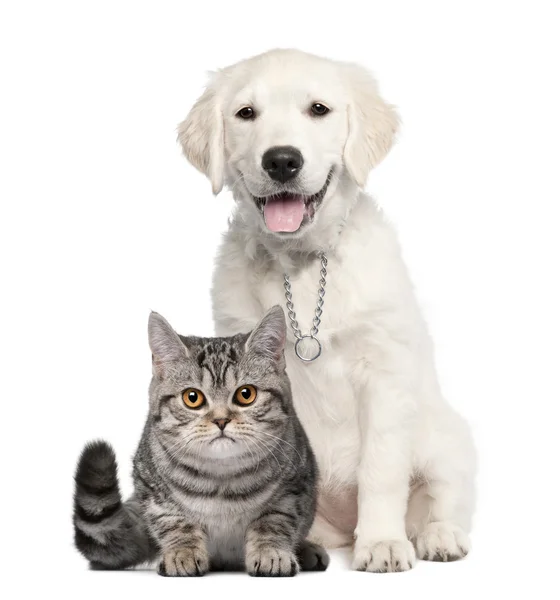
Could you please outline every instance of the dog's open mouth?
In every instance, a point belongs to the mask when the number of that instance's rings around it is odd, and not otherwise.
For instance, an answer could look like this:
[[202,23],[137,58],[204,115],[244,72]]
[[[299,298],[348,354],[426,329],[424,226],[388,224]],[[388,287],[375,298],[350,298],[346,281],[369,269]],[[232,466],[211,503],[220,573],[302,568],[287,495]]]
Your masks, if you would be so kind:
[[263,214],[265,223],[269,230],[276,233],[292,233],[298,231],[304,223],[311,222],[317,209],[324,197],[332,177],[332,172],[330,172],[324,185],[319,192],[309,196],[288,192],[284,192],[264,197],[254,197],[255,202]]

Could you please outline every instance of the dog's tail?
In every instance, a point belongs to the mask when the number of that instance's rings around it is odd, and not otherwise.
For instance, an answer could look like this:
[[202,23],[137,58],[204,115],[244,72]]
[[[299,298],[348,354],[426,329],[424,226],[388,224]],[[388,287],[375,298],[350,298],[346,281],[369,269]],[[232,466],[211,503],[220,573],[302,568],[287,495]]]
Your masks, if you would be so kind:
[[75,546],[89,562],[92,569],[122,569],[135,566],[153,559],[156,551],[151,541],[141,516],[138,503],[134,496],[124,503],[122,502],[117,479],[117,465],[114,452],[110,445],[103,441],[98,441],[87,444],[79,459],[75,476],[74,513]]

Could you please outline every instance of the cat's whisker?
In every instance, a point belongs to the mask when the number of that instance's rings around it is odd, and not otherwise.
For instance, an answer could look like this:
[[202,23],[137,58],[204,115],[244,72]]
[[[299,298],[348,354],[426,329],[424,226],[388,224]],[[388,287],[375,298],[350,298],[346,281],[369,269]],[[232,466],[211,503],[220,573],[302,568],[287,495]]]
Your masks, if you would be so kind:
[[247,441],[250,441],[254,447],[255,447],[258,460],[257,466],[257,470],[260,465],[260,462],[262,457],[266,458],[267,453],[266,452],[266,448],[264,452],[263,452],[261,447],[254,438],[249,438],[251,439]]
[[251,437],[247,437],[249,438],[246,438],[246,442],[254,447],[257,458],[258,459],[260,465],[260,459],[263,454],[262,453],[262,449],[256,442],[255,438]]
[[184,459],[187,452],[193,443],[197,441],[197,437],[195,435],[191,435],[186,438],[181,438],[174,444],[169,448],[165,448],[171,459],[181,463],[183,458]]
[[[286,453],[279,443],[275,440],[274,440],[269,443],[273,444],[273,447],[281,452],[285,458],[292,466],[292,467],[296,467],[294,463]],[[257,434],[255,431],[253,434],[257,438],[264,443],[267,441],[260,437],[259,437],[261,433],[264,433],[262,431]]]
[[[251,461],[256,463],[254,473],[256,473],[259,463],[260,465],[260,461],[257,454],[256,456],[251,449],[249,444],[247,440],[241,437],[238,439],[246,446],[249,453],[251,457]],[[256,462],[255,459],[255,455],[256,457]]]
[[266,455],[270,454],[275,460],[277,462],[279,469],[282,469],[280,462],[277,457],[273,450],[264,441],[259,439],[255,437],[253,440],[256,444],[263,446],[266,450]]
[[298,455],[301,461],[303,462],[303,458],[301,454],[296,447],[292,444],[283,439],[268,433],[264,431],[259,431],[259,435],[260,434],[266,435],[275,439],[279,441],[277,442],[283,443],[291,447]]
[[260,453],[256,450],[254,453],[251,449],[251,440],[252,442],[251,435],[247,436],[245,431],[243,429],[239,430],[238,428],[238,437],[239,441],[243,443],[247,448],[251,456],[251,460],[255,463],[255,468],[254,473],[256,473],[260,464]]

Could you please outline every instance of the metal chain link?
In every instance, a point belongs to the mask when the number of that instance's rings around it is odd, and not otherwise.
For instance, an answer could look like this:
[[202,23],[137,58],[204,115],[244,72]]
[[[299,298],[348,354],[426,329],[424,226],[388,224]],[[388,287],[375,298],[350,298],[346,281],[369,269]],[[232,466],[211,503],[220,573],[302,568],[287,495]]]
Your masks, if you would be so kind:
[[284,285],[286,301],[286,305],[293,332],[297,339],[301,340],[305,337],[310,337],[315,338],[318,333],[323,311],[327,271],[327,259],[324,253],[320,254],[321,265],[317,304],[315,310],[315,314],[309,336],[302,335],[297,319],[292,299],[291,286],[290,280],[288,275],[284,273]]

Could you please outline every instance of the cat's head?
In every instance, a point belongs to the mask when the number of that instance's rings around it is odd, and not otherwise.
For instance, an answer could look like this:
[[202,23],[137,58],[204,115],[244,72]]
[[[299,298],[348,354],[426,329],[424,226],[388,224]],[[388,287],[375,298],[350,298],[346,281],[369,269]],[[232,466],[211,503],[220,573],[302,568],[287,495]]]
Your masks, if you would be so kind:
[[273,447],[275,438],[282,434],[287,421],[293,413],[290,385],[285,369],[284,348],[286,337],[285,314],[280,306],[274,306],[251,333],[221,338],[180,337],[162,316],[152,312],[149,321],[149,339],[152,352],[153,376],[150,388],[150,417],[153,430],[165,447],[178,458],[195,455],[217,459],[240,456],[247,453],[262,454],[263,449]]

